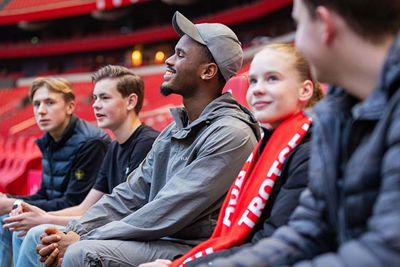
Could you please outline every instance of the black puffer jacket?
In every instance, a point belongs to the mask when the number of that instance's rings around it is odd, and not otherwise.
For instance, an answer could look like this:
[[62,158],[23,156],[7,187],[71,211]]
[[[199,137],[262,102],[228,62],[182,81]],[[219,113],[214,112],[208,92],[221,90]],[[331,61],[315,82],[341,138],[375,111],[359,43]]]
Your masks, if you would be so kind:
[[390,51],[379,80],[378,86],[365,101],[358,103],[340,89],[332,89],[327,97],[316,109],[314,123],[310,165],[310,180],[308,188],[302,193],[299,205],[292,216],[288,226],[281,227],[268,239],[264,239],[254,246],[226,259],[219,259],[213,262],[213,266],[319,266],[323,267],[338,266],[358,267],[399,266],[400,262],[400,49],[400,35]]
[[[104,131],[85,121],[80,119],[76,116],[72,116],[70,123],[64,131],[60,140],[56,141],[46,132],[37,142],[42,154],[42,178],[41,187],[37,193],[21,199],[46,211],[53,211],[77,205],[83,200],[93,185],[96,179],[98,170],[104,157],[108,145],[110,140],[108,136]],[[82,178],[78,177],[80,171]]]

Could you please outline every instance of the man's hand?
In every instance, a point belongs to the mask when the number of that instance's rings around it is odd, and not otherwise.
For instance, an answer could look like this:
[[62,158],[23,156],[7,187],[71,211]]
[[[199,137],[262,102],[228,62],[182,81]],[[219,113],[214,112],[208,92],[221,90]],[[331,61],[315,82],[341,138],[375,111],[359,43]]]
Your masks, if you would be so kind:
[[46,228],[44,235],[42,235],[41,240],[41,244],[38,245],[36,249],[37,252],[40,256],[40,261],[44,263],[46,267],[61,266],[62,259],[68,246],[80,240],[80,236],[76,233],[71,231],[66,234],[54,227]]
[[24,236],[30,228],[47,222],[47,213],[41,209],[24,202],[20,203],[21,209],[22,213],[18,214],[20,211],[10,213],[10,217],[3,219],[6,224],[2,227],[7,228],[11,231],[21,231],[17,236]]
[[46,261],[48,257],[52,256],[53,257],[57,257],[59,252],[58,248],[58,244],[57,242],[61,240],[61,234],[65,234],[63,232],[54,227],[48,227],[41,236],[40,238],[40,242],[37,246],[35,251],[39,254],[41,263]]
[[170,260],[162,259],[157,259],[156,261],[140,264],[139,267],[168,267],[171,262]]

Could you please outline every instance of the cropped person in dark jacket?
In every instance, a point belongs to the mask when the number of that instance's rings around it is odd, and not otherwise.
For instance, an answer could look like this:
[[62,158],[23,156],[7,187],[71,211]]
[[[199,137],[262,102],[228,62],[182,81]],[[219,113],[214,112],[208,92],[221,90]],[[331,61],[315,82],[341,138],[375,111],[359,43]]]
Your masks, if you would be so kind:
[[[109,138],[105,132],[73,115],[75,108],[75,98],[72,87],[69,82],[61,78],[38,78],[32,84],[29,96],[33,104],[33,110],[38,127],[45,132],[42,138],[38,139],[37,143],[42,153],[42,181],[40,189],[36,194],[26,197],[11,196],[0,198],[0,214],[5,214],[11,212],[13,204],[17,198],[46,211],[53,211],[77,205],[83,200],[94,184],[96,176],[107,149]],[[0,232],[1,246],[0,265],[9,266],[11,251],[11,235],[10,231],[1,227]],[[2,225],[7,215],[1,218]]]
[[[292,212],[297,205],[300,194],[307,185],[308,166],[310,154],[310,146],[311,132],[307,127],[311,125],[308,117],[303,114],[304,109],[313,105],[321,98],[323,94],[318,82],[310,79],[308,64],[304,58],[292,44],[271,44],[262,49],[254,58],[250,66],[249,75],[250,86],[247,92],[247,99],[257,120],[263,125],[270,125],[270,129],[263,128],[264,134],[262,141],[248,161],[255,161],[251,170],[246,170],[246,163],[232,187],[232,191],[227,196],[225,203],[236,203],[226,205],[224,209],[220,212],[218,221],[226,227],[217,228],[212,237],[176,261],[172,262],[171,266],[179,266],[183,263],[187,266],[193,266],[210,261],[214,258],[233,254],[265,237],[270,236],[276,228],[287,223]],[[280,174],[276,177],[269,193],[269,197],[262,202],[264,206],[257,208],[260,199],[257,195],[264,190],[264,184],[271,184],[270,171],[278,166]],[[255,222],[255,226],[246,228],[247,233],[242,238],[237,235],[242,230],[234,230],[240,228],[247,219]],[[252,184],[258,184],[258,166],[265,166],[267,171],[261,171],[261,176],[264,182],[254,190]],[[143,266],[161,266],[169,264],[169,262],[160,260],[151,263],[143,264]],[[245,215],[248,210],[255,214],[254,206],[261,213],[257,221],[253,215]],[[270,166],[269,156],[276,154],[276,150],[280,152],[277,160]],[[248,200],[247,196],[252,194],[255,196],[246,210],[240,211],[242,206],[247,206]],[[287,146],[293,142],[294,135],[297,145],[290,152]],[[235,241],[221,247],[220,243],[230,239]],[[279,142],[283,142],[284,149],[278,146]],[[247,176],[243,175],[245,171],[251,174]],[[277,161],[281,161],[280,165],[274,165]],[[246,225],[252,225],[248,221]],[[302,138],[298,137],[303,134]],[[241,186],[237,186],[240,182]]]
[[213,261],[213,266],[322,266],[372,267],[379,266],[391,267],[399,266],[400,260],[400,93],[400,11],[400,1],[387,0],[379,1],[299,0],[295,0],[293,15],[298,24],[296,43],[313,66],[313,70],[319,79],[338,86],[330,88],[328,95],[315,109],[313,135],[311,149],[309,187],[302,193],[299,206],[295,210],[287,226],[277,229],[272,236],[259,242],[254,246],[227,258]]

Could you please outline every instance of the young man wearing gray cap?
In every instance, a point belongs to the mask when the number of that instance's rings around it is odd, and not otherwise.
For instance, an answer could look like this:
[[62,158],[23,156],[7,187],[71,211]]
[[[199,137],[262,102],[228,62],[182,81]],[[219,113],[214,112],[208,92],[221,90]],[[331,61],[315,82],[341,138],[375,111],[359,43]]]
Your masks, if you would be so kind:
[[166,60],[167,68],[160,91],[165,95],[174,93],[182,96],[185,108],[171,109],[174,120],[159,136],[145,160],[129,177],[127,181],[114,189],[111,195],[104,196],[99,202],[86,212],[80,220],[71,221],[66,234],[54,228],[46,229],[46,235],[36,249],[47,266],[54,266],[62,260],[62,266],[133,266],[160,258],[173,258],[184,253],[196,244],[210,236],[215,225],[217,216],[225,194],[256,143],[259,132],[258,126],[250,114],[245,110],[228,94],[221,94],[225,82],[238,71],[242,63],[242,49],[236,35],[227,27],[221,24],[193,24],[177,11],[173,19],[173,27],[181,37],[175,48],[175,54]]

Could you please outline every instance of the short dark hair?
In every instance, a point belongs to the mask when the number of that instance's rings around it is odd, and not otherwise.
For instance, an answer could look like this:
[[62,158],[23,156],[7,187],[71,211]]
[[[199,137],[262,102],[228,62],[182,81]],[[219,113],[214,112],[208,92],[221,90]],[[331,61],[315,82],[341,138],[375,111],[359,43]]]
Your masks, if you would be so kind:
[[[216,62],[209,49],[205,45],[199,44],[202,48],[203,52],[203,56],[205,57],[205,61],[211,63],[215,63],[216,65]],[[222,86],[227,82],[223,76],[221,72],[218,67],[218,72],[217,72],[219,84]]]
[[104,79],[118,79],[117,85],[117,89],[120,94],[124,97],[126,97],[133,93],[135,93],[138,97],[137,103],[135,109],[135,111],[138,115],[143,105],[144,95],[144,83],[142,78],[131,71],[127,68],[120,66],[110,65],[106,65],[108,66],[103,67],[98,70],[92,75],[92,80],[94,84]]
[[302,0],[305,4],[311,15],[311,16],[315,18],[315,9],[319,6],[325,6],[332,9],[340,15],[356,33],[371,41],[380,41],[383,36],[390,34],[395,35],[400,29],[400,1],[396,0],[379,0],[381,1],[372,0]]

